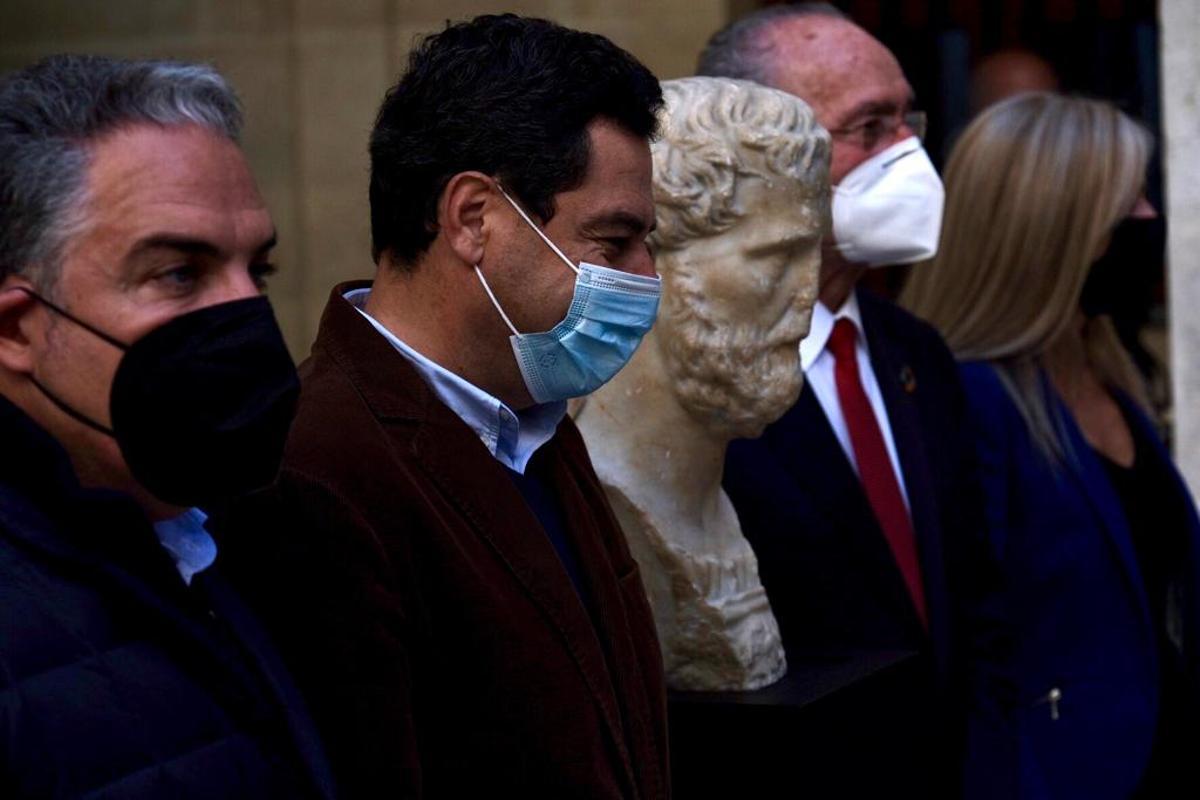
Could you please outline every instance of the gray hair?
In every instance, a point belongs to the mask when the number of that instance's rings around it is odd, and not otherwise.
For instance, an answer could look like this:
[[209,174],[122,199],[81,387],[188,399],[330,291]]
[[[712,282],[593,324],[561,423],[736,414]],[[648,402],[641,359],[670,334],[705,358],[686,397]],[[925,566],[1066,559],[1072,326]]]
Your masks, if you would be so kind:
[[711,37],[700,55],[696,71],[698,75],[741,79],[769,85],[771,81],[769,74],[771,46],[763,41],[762,32],[779,20],[807,16],[825,16],[848,20],[849,16],[828,2],[801,2],[770,6],[737,19]]
[[167,126],[197,124],[235,141],[240,137],[242,116],[238,99],[224,78],[210,66],[168,61],[122,60],[96,56],[55,55],[0,79],[0,223],[0,281],[12,273],[26,276],[43,291],[49,291],[56,280],[65,242],[80,228],[90,142],[123,125],[145,123]]
[[694,76],[662,83],[665,104],[660,116],[661,137],[652,144],[657,229],[651,236],[651,244],[662,251],[680,248],[690,240],[710,236],[732,228],[745,212],[737,203],[737,181],[752,174],[769,180],[777,176],[799,181],[825,200],[831,140],[827,132],[817,124],[810,108],[798,97],[746,81]]

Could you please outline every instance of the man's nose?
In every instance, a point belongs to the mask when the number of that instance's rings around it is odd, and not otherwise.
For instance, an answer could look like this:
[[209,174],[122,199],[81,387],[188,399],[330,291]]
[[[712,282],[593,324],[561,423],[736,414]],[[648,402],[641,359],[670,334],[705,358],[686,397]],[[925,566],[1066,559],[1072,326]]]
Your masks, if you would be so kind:
[[1140,195],[1129,215],[1134,218],[1154,218],[1160,215],[1157,210],[1144,194]]
[[654,258],[649,250],[646,246],[638,247],[638,252],[626,270],[633,274],[645,277],[657,277]]

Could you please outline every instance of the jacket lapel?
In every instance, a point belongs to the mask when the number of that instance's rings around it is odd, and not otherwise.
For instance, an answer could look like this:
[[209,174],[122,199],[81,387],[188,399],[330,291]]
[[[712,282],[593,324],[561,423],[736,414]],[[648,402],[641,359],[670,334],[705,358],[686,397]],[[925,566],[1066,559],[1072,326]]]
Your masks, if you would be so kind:
[[768,443],[776,456],[806,493],[818,494],[822,501],[814,504],[815,510],[832,524],[840,521],[853,523],[848,526],[858,531],[878,527],[857,474],[842,448],[811,386],[806,381],[795,407],[773,426]]
[[[916,631],[921,629],[911,598],[857,474],[841,446],[813,390],[806,382],[795,407],[773,426],[768,443],[779,463],[784,465],[800,489],[799,493],[811,506],[810,511],[822,518],[829,527],[845,538],[865,570],[874,576],[871,582],[881,594],[880,602],[887,608],[897,609],[906,624]],[[793,535],[788,530],[781,535]]]
[[1151,653],[1155,651],[1149,604],[1124,510],[1099,458],[1086,441],[1069,411],[1055,393],[1050,395],[1062,424],[1068,446],[1067,466],[1065,470],[1092,507],[1116,554],[1124,572],[1129,590],[1140,608]]
[[[572,543],[579,555],[580,567],[591,593],[595,622],[609,663],[614,665],[612,688],[616,694],[630,745],[625,746],[625,736],[617,739],[618,752],[628,774],[631,796],[637,792],[633,780],[634,760],[629,749],[643,755],[635,769],[647,779],[641,783],[652,787],[648,793],[652,796],[665,795],[665,777],[657,773],[658,762],[648,756],[655,751],[656,736],[644,711],[655,705],[649,700],[647,682],[629,623],[626,600],[618,583],[618,567],[613,562],[613,547],[618,543],[607,541],[614,535],[621,536],[619,525],[613,518],[596,477],[580,460],[567,458],[568,445],[585,455],[586,449],[572,421],[566,418],[560,426],[555,440],[548,446],[544,455],[553,461],[554,491],[561,500]],[[600,520],[610,520],[606,530],[601,527]],[[627,567],[634,569],[632,556],[628,556]]]
[[[487,452],[474,432],[445,406],[436,401],[429,404],[429,418],[421,422],[413,442],[416,457],[428,475],[517,580],[564,641],[602,715],[628,778],[629,756],[625,746],[611,679],[595,626],[547,536],[502,466]],[[593,580],[597,565],[588,563],[592,552],[579,552],[581,569],[593,593],[605,582]],[[563,503],[564,518],[572,534],[579,521],[576,510]]]
[[1192,495],[1153,424],[1128,397],[1118,396],[1132,425],[1138,429],[1153,451],[1166,467],[1173,489],[1184,500],[1181,504],[1183,511],[1180,521],[1185,542],[1185,562],[1182,566],[1182,591],[1180,612],[1183,638],[1183,650],[1193,704],[1187,713],[1196,713],[1196,704],[1200,702],[1200,522]]
[[892,338],[877,330],[877,317],[872,313],[873,298],[860,303],[864,329],[872,364],[885,406],[903,477],[921,565],[931,634],[942,667],[948,655],[944,647],[949,635],[948,611],[941,599],[945,596],[943,555],[940,545],[942,535],[935,491],[925,446],[918,402],[920,383],[911,365],[897,349]]

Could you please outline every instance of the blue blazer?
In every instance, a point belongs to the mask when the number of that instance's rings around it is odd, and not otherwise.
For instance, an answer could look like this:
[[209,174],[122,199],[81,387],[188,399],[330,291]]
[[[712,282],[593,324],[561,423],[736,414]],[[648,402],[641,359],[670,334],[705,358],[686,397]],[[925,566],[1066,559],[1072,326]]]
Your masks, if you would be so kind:
[[[1044,382],[1052,405],[1061,417],[1068,462],[1055,467],[1042,454],[994,367],[977,361],[960,366],[985,495],[988,551],[1003,577],[1003,605],[1015,637],[1009,663],[975,666],[1011,676],[1011,693],[1005,698],[976,698],[969,739],[968,786],[1013,785],[1020,798],[1128,798],[1137,788],[1151,754],[1159,711],[1160,666],[1145,588],[1124,510],[1099,457],[1090,449],[1067,409]],[[1197,604],[1200,527],[1190,496],[1148,420],[1123,398],[1128,419],[1167,467],[1186,512],[1178,534],[1186,537],[1185,590],[1182,615],[1191,690],[1196,687]],[[1003,709],[1004,720],[991,715],[996,708]]]

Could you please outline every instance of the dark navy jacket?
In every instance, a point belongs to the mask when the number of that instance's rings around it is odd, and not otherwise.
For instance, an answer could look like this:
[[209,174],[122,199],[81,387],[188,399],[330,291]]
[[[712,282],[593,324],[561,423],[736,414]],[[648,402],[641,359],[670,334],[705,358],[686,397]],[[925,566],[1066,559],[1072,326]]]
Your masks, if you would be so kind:
[[[970,640],[990,649],[1001,635],[982,621],[989,580],[981,571],[982,502],[966,427],[965,406],[954,360],[934,330],[903,310],[863,290],[858,290],[865,337],[889,418],[908,493],[928,605],[930,632],[923,631],[903,580],[859,480],[810,387],[805,386],[796,405],[755,440],[733,441],[727,453],[724,484],[759,562],[760,572],[791,662],[841,652],[871,650],[914,650],[928,663],[930,719],[945,711],[961,720],[966,679],[960,655]],[[962,743],[961,727],[945,729],[954,746]],[[945,752],[938,769],[958,756]],[[926,721],[914,719],[914,729]]]
[[[992,365],[976,362],[961,365],[986,494],[989,552],[1006,580],[1005,608],[1015,626],[1016,646],[1009,672],[1016,684],[1006,723],[974,717],[971,745],[977,782],[992,781],[1015,769],[1021,798],[1128,798],[1136,790],[1151,753],[1159,710],[1159,663],[1144,584],[1123,507],[1098,456],[1090,449],[1066,408],[1047,387],[1047,395],[1061,422],[1068,459],[1055,468],[1033,442],[1023,418]],[[1193,714],[1197,676],[1197,595],[1200,531],[1193,503],[1149,422],[1126,401],[1125,413],[1166,467],[1183,511],[1177,530],[1161,532],[1184,537],[1183,592],[1179,609]],[[1062,695],[1052,706],[1048,693],[1055,688]]]
[[137,505],[117,493],[80,490],[61,446],[9,403],[0,401],[0,797],[179,798],[288,798],[332,796],[327,767],[310,723],[265,637],[214,569],[197,575],[187,588]]
[[982,510],[969,442],[965,436],[965,410],[954,361],[934,330],[899,308],[860,289],[858,295],[868,348],[887,410],[909,497],[930,616],[930,633],[923,631],[898,568],[855,471],[840,446],[811,388],[806,385],[797,404],[757,439],[733,441],[728,451],[724,482],[745,533],[757,555],[763,580],[789,653],[879,649],[913,649],[931,654],[937,675],[946,676],[952,657],[952,631],[955,627],[951,562],[963,573],[958,554],[967,540],[981,536]]

